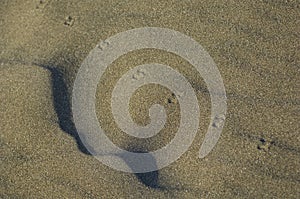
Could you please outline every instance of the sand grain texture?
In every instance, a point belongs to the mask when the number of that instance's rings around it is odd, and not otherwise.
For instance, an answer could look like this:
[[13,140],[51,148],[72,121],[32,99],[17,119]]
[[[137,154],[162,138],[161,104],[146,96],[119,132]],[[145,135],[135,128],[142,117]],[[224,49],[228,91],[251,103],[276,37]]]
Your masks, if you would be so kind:
[[[299,55],[300,45],[300,5],[299,1],[163,1],[65,1],[47,0],[39,1],[3,0],[0,6],[0,155],[1,164],[0,198],[162,198],[300,198],[300,138],[299,134],[300,104],[300,59]],[[108,68],[98,86],[97,99],[97,115],[108,135],[115,143],[125,148],[135,150],[140,149],[153,150],[161,147],[170,141],[178,127],[179,107],[171,92],[159,86],[148,85],[138,90],[133,96],[130,103],[130,111],[134,120],[141,124],[149,123],[148,110],[152,103],[160,103],[165,105],[169,118],[164,130],[153,138],[145,140],[132,139],[118,129],[112,117],[109,98],[114,85],[125,72],[139,64],[155,62],[170,65],[186,76],[196,92],[201,112],[198,134],[189,151],[173,164],[150,175],[142,176],[114,171],[100,163],[87,152],[80,142],[73,123],[70,102],[72,85],[81,62],[99,42],[119,32],[145,26],[163,27],[179,31],[195,39],[206,49],[215,61],[223,78],[228,98],[228,112],[222,136],[213,151],[204,159],[197,159],[199,148],[209,123],[210,111],[210,99],[204,82],[189,63],[181,58],[172,54],[151,49],[136,51],[121,57]]]

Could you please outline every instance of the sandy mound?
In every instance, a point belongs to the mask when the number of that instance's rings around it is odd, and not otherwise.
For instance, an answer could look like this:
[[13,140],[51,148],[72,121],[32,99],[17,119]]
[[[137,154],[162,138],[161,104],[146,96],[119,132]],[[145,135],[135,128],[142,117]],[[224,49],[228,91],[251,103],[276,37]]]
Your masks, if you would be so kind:
[[[299,198],[300,194],[299,99],[299,43],[299,3],[291,1],[282,2],[272,1],[189,2],[185,1],[144,1],[137,3],[133,1],[11,1],[1,2],[0,11],[0,156],[1,161],[0,198],[76,198],[198,198],[202,197],[215,198]],[[109,68],[98,85],[96,106],[99,120],[103,125],[109,137],[119,146],[129,149],[136,149],[142,146],[148,150],[160,148],[170,141],[178,126],[179,106],[171,92],[161,87],[153,85],[145,86],[133,95],[130,105],[130,111],[134,120],[141,125],[149,123],[148,108],[155,102],[164,105],[170,118],[163,131],[157,136],[147,141],[135,140],[121,132],[113,121],[110,105],[111,92],[116,82],[126,71],[139,64],[157,62],[172,66],[186,76],[195,90],[199,103],[201,114],[198,134],[189,151],[178,160],[169,166],[151,174],[137,175],[115,171],[99,162],[88,153],[81,143],[72,120],[71,105],[71,90],[78,68],[87,55],[100,41],[125,30],[147,26],[164,27],[179,31],[195,39],[208,51],[215,61],[223,78],[228,98],[228,112],[225,126],[220,139],[213,151],[204,159],[196,158],[210,119],[210,100],[205,83],[189,63],[175,55],[149,49],[130,53],[116,60]]]

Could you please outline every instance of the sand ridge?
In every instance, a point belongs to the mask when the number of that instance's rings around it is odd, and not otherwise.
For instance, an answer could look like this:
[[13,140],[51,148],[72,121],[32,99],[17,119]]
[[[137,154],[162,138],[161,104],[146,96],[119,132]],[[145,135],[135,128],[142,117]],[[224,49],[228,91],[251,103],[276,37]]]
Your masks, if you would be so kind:
[[[0,8],[0,129],[1,165],[0,198],[97,198],[299,198],[300,169],[299,126],[299,71],[299,9],[300,5],[298,1],[142,1],[137,2],[133,1],[21,1],[2,1]],[[87,55],[99,42],[117,33],[130,29],[145,26],[164,27],[179,31],[195,39],[210,53],[217,65],[224,81],[228,99],[228,112],[223,133],[217,145],[209,156],[201,160],[196,158],[209,122],[210,106],[210,99],[204,82],[189,63],[179,57],[169,53],[148,49],[130,53],[118,59],[108,68],[98,86],[96,107],[99,120],[107,131],[110,138],[118,145],[133,150],[142,146],[149,150],[160,148],[169,142],[178,127],[179,108],[171,92],[161,87],[153,85],[146,86],[137,91],[131,100],[130,112],[137,123],[145,124],[149,121],[148,110],[151,104],[158,102],[167,108],[169,119],[163,131],[156,137],[142,141],[126,136],[114,123],[110,108],[110,94],[117,80],[127,71],[136,65],[154,62],[170,65],[186,76],[196,91],[201,113],[199,130],[197,136],[189,150],[179,160],[167,167],[149,175],[136,175],[114,171],[100,163],[87,152],[78,139],[70,110],[70,99],[73,82],[81,63]]]

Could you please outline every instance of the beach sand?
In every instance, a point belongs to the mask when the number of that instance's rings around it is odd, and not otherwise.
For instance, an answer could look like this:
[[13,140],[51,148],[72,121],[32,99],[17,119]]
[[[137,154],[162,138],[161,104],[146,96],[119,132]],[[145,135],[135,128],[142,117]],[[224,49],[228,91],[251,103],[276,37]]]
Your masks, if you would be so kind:
[[[296,0],[214,1],[102,1],[10,0],[2,0],[0,6],[0,154],[1,161],[0,184],[0,198],[300,198],[300,66],[300,11],[300,2]],[[162,147],[171,141],[179,126],[180,109],[177,101],[169,90],[157,85],[147,85],[138,90],[132,97],[130,104],[130,112],[135,122],[145,125],[149,122],[148,109],[154,103],[160,103],[166,107],[168,119],[164,129],[156,136],[147,140],[134,139],[121,131],[114,122],[110,106],[111,92],[119,78],[130,69],[140,64],[156,62],[172,66],[187,78],[195,90],[201,113],[198,133],[191,147],[176,161],[169,166],[149,174],[132,174],[114,170],[106,166],[90,155],[79,139],[72,119],[71,104],[72,86],[78,70],[82,62],[91,50],[101,41],[120,32],[139,27],[159,27],[172,29],[184,33],[199,42],[213,58],[222,76],[226,90],[228,108],[225,125],[221,136],[217,144],[210,154],[203,159],[198,158],[199,150],[210,121],[210,97],[205,83],[202,78],[188,62],[173,54],[152,49],[145,49],[126,54],[111,64],[98,85],[96,109],[99,120],[110,139],[121,148],[134,150],[155,150]]]

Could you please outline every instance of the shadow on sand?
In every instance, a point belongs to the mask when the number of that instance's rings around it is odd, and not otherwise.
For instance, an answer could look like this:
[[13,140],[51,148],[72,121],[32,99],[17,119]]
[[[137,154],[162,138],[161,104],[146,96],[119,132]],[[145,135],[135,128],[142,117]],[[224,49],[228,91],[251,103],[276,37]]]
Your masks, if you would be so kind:
[[[74,137],[75,140],[80,151],[88,155],[92,155],[83,144],[79,136],[74,123],[73,120],[71,106],[70,93],[64,79],[64,74],[58,68],[60,67],[55,67],[47,65],[39,65],[39,66],[46,69],[51,72],[53,100],[55,110],[57,115],[60,128],[65,132]],[[149,188],[157,189],[161,189],[158,182],[159,170],[151,172],[145,173],[136,173],[135,175],[139,181]],[[142,152],[131,148],[130,151],[135,152]],[[154,164],[156,164],[156,160],[153,158]]]

